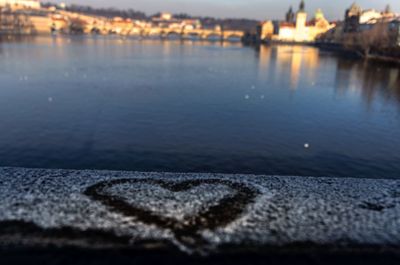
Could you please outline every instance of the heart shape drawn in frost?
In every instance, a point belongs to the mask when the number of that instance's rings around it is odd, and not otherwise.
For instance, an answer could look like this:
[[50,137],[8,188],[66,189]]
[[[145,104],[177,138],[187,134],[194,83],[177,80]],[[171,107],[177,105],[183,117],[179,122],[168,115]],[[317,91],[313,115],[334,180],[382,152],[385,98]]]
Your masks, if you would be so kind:
[[196,179],[179,181],[155,179],[117,179],[101,182],[87,188],[84,193],[92,199],[101,203],[114,211],[129,217],[133,217],[144,224],[155,225],[160,228],[170,230],[178,241],[186,247],[192,249],[199,249],[207,245],[200,232],[204,230],[213,230],[219,227],[224,227],[238,218],[244,211],[249,204],[253,203],[259,192],[255,189],[242,183],[221,179]]

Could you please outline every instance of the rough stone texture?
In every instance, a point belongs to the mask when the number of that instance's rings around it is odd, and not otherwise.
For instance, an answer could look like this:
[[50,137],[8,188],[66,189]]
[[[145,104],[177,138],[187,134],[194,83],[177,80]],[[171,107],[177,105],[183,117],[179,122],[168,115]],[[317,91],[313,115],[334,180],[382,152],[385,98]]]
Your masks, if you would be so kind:
[[392,248],[398,253],[400,245],[400,180],[339,178],[291,177],[236,175],[155,173],[26,169],[0,168],[0,244],[4,247],[72,246],[87,249],[112,248],[156,248],[160,246],[168,246],[187,254],[199,253],[205,255],[229,249],[250,247],[254,249],[259,247],[310,246],[333,246],[352,249],[361,246]]

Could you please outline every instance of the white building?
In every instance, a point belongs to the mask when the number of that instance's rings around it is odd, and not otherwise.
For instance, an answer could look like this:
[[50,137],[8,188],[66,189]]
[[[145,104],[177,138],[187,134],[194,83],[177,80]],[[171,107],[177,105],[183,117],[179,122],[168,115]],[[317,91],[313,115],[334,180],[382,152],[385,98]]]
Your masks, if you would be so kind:
[[382,12],[379,12],[373,9],[370,9],[362,11],[362,13],[359,19],[359,22],[360,24],[375,23],[383,17]]
[[318,36],[328,31],[335,26],[325,19],[324,15],[320,9],[317,10],[313,19],[307,22],[307,14],[305,11],[305,5],[303,0],[300,5],[299,11],[295,14],[295,22],[286,22],[280,23],[278,30],[278,35],[273,35],[272,40],[284,42],[296,42],[300,43],[305,42],[314,42]]
[[41,7],[40,1],[38,0],[0,0],[0,7],[8,6],[15,7],[27,8],[38,9]]

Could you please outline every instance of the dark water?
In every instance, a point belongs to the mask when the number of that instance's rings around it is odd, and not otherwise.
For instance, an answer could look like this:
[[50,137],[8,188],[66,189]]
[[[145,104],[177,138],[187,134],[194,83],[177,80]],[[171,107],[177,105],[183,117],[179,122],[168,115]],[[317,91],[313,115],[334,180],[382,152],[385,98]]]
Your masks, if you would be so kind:
[[253,48],[234,44],[225,44],[205,42],[153,41],[57,37],[0,43],[0,166],[44,167],[49,168],[86,168],[150,171],[216,172],[294,175],[374,177],[400,178],[400,67],[343,58],[308,47],[285,46]]

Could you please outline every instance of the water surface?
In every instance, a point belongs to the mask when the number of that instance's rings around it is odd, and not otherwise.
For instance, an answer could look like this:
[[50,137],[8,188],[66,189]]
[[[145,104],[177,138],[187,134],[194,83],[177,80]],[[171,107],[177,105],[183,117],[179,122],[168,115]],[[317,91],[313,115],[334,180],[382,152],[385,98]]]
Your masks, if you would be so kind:
[[41,37],[33,39],[0,43],[0,166],[157,171],[243,173],[291,175],[374,177],[400,178],[400,76],[399,67],[340,57],[311,47],[291,46],[280,46],[253,48],[235,44],[193,41],[122,40],[117,38],[67,37]]

